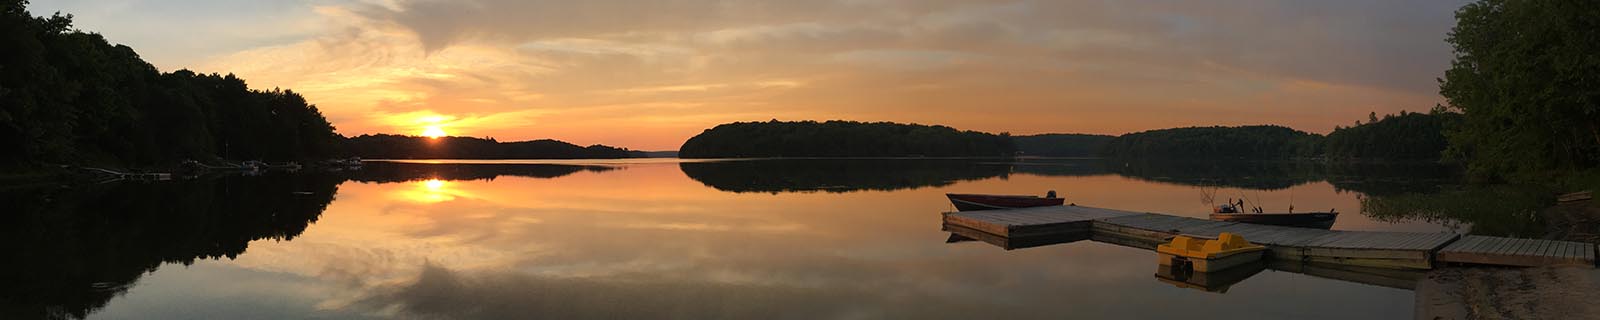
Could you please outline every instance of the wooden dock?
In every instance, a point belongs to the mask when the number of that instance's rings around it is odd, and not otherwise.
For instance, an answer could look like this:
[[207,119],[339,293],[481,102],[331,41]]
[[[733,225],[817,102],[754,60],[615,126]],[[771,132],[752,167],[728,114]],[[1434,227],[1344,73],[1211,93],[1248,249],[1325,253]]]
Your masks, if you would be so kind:
[[943,214],[943,226],[946,231],[999,246],[1007,250],[1083,240],[1090,240],[1139,248],[1151,249],[1178,234],[1215,235],[1224,232],[1239,234],[1249,241],[1266,246],[1274,261],[1294,261],[1319,264],[1406,270],[1425,270],[1434,268],[1436,263],[1451,263],[1506,266],[1595,265],[1596,246],[1590,243],[1477,236],[1462,236],[1451,233],[1421,233],[1325,230],[1215,221],[1188,217],[1077,206],[1055,206],[1020,209],[949,213]]
[[1574,242],[1532,239],[1523,239],[1485,236],[1465,236],[1437,252],[1437,259],[1442,262],[1520,266],[1526,267],[1568,265],[1593,265],[1595,261],[1595,249],[1593,244]]

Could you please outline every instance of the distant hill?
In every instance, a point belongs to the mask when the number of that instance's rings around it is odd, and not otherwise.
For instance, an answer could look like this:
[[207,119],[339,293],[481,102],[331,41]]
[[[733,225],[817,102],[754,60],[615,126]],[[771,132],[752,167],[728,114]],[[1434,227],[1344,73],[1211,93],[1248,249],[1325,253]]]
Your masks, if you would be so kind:
[[1176,159],[1216,159],[1233,158],[1256,159],[1283,159],[1295,157],[1312,157],[1320,155],[1322,136],[1281,126],[1269,125],[1226,127],[1219,126],[1164,129],[1139,132],[1116,137],[1106,145],[1103,156],[1115,158]]
[[1009,136],[972,131],[963,131],[948,127],[884,122],[829,121],[825,122],[808,121],[788,122],[774,120],[767,122],[740,122],[723,124],[707,130],[685,142],[679,151],[681,158],[821,157],[990,157],[1015,155],[1016,146]]
[[1039,134],[1041,135],[1013,136],[1019,155],[1062,157],[1098,157],[1106,145],[1117,137],[1108,135],[1078,134]]
[[351,155],[369,159],[608,159],[645,157],[644,153],[627,149],[601,145],[595,145],[584,147],[557,140],[539,140],[512,142],[500,142],[492,139],[465,137],[449,137],[433,138],[383,134],[355,136],[344,141],[345,151]]

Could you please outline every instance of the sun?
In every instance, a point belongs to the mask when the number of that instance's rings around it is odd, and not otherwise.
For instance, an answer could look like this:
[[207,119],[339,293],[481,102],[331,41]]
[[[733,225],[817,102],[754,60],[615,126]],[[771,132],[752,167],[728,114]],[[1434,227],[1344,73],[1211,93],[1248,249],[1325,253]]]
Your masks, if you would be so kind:
[[428,126],[424,128],[421,134],[422,136],[435,139],[446,136],[448,134],[438,126]]

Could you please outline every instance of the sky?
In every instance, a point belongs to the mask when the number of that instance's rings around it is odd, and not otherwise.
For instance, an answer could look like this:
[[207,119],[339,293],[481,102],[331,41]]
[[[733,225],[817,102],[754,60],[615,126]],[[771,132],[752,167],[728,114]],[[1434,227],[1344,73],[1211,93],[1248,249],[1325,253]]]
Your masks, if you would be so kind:
[[718,124],[737,121],[842,119],[940,124],[962,129],[1019,134],[1056,133],[1118,134],[1182,126],[1276,124],[1316,133],[1350,125],[1373,112],[1425,111],[1442,101],[1436,84],[1453,56],[1444,38],[1454,23],[1453,12],[1466,1],[1191,1],[819,0],[813,1],[607,0],[34,0],[29,9],[38,16],[58,11],[75,15],[76,26],[132,47],[160,69],[237,74],[256,88],[286,88],[307,96],[345,136],[376,133],[420,134],[431,128],[451,135],[491,137],[506,141],[553,138],[583,145],[604,144],[642,150],[675,150],[686,139]]

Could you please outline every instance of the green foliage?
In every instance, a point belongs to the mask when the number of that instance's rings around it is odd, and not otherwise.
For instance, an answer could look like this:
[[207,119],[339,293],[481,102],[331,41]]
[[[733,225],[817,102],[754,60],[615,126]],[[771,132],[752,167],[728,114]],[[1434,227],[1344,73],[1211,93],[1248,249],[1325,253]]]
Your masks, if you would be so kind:
[[1018,136],[1012,137],[1020,154],[1033,156],[1068,157],[1099,157],[1104,146],[1116,137],[1105,135],[1077,134],[1041,134],[1028,136]]
[[1224,127],[1194,127],[1154,130],[1124,135],[1111,140],[1104,149],[1103,156],[1117,158],[1136,158],[1173,160],[1184,159],[1283,159],[1297,157],[1312,157],[1320,154],[1322,136],[1280,126],[1263,125],[1259,126]]
[[819,122],[813,121],[783,122],[774,120],[767,122],[742,122],[723,124],[708,130],[686,141],[679,150],[679,156],[685,158],[814,157],[893,157],[916,156],[943,157],[983,157],[1012,156],[1017,149],[1008,134],[997,135],[973,131],[961,131],[948,127],[883,122],[869,123],[849,121],[835,121]]
[[1455,58],[1441,82],[1441,91],[1452,107],[1464,114],[1462,124],[1449,132],[1450,156],[1463,160],[1474,177],[1526,181],[1545,180],[1555,173],[1595,168],[1600,162],[1600,31],[1600,2],[1588,0],[1533,0],[1527,1],[1481,0],[1462,7],[1456,14],[1457,24],[1446,40],[1454,46]]
[[0,167],[47,163],[103,164],[137,166],[172,164],[184,159],[206,159],[219,156],[236,159],[285,160],[322,157],[334,154],[338,137],[318,109],[290,90],[250,90],[243,80],[230,75],[204,75],[184,70],[162,74],[138,56],[130,47],[109,44],[101,35],[73,30],[70,16],[33,17],[25,8],[27,1],[0,1],[0,41],[5,49],[0,51],[0,148],[9,151],[0,155]]
[[1424,113],[1410,113],[1402,111],[1398,116],[1386,115],[1379,119],[1375,113],[1368,116],[1373,120],[1365,124],[1347,128],[1337,128],[1325,138],[1323,152],[1326,157],[1340,159],[1388,160],[1418,160],[1437,161],[1448,144],[1443,132],[1448,124],[1459,121],[1461,115],[1457,113],[1442,112]]
[[643,153],[621,148],[599,145],[583,147],[556,140],[541,140],[514,142],[499,142],[493,139],[465,137],[448,137],[434,138],[381,134],[377,135],[362,135],[345,140],[344,149],[351,155],[372,159],[607,159],[645,157]]

